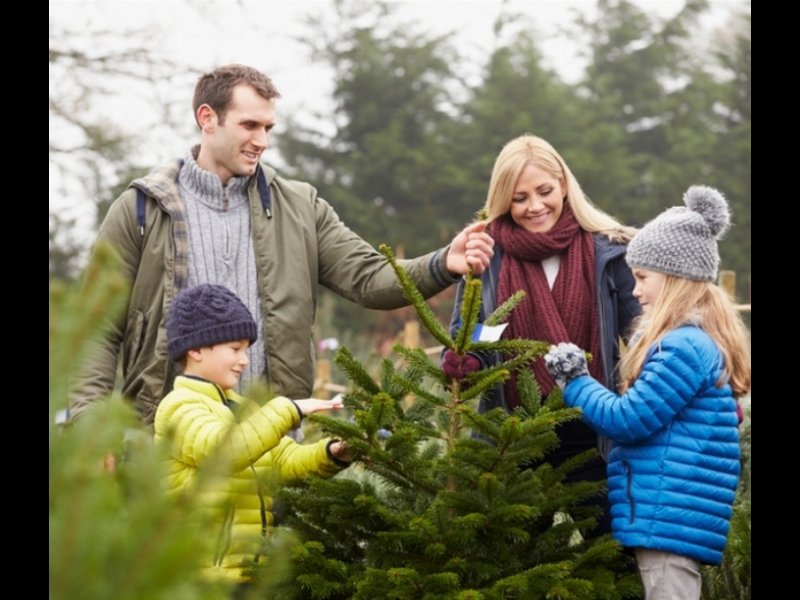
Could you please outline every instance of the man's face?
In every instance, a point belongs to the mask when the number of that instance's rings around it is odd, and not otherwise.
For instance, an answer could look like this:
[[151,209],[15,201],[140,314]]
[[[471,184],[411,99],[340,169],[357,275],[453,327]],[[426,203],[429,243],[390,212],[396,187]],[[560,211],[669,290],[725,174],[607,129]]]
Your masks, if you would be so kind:
[[205,104],[198,109],[198,117],[202,130],[202,141],[200,153],[197,160],[199,166],[218,175],[224,185],[233,176],[248,176],[254,174],[261,154],[268,146],[270,132],[275,122],[274,99],[268,100],[262,97],[248,84],[240,84],[233,89],[232,98],[222,124],[218,114]]

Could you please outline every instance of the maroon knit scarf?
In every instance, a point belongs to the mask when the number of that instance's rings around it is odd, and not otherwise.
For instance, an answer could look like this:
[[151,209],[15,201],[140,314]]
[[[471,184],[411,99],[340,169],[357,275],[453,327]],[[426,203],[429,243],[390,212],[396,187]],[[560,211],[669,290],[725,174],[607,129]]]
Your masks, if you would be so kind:
[[[504,337],[539,340],[555,343],[569,341],[592,353],[593,359],[589,364],[590,373],[602,382],[598,309],[595,295],[595,248],[592,234],[582,229],[576,220],[566,203],[559,220],[551,230],[545,233],[532,233],[517,225],[508,214],[490,224],[490,233],[504,253],[501,263],[497,294],[498,306],[518,290],[525,290],[526,296],[510,316],[508,328]],[[543,395],[547,394],[555,384],[542,359],[537,359],[531,364]],[[552,291],[548,285],[541,261],[557,254],[561,255],[559,269]],[[515,377],[507,382],[505,390],[509,408],[520,405]]]

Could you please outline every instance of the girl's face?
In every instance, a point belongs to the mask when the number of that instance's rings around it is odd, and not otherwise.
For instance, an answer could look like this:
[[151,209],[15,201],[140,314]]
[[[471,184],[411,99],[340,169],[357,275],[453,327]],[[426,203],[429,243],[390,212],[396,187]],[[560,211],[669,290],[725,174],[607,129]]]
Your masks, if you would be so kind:
[[512,219],[521,227],[532,233],[545,233],[552,229],[560,217],[563,210],[565,191],[565,187],[561,181],[553,177],[543,170],[533,165],[527,165],[519,176],[514,189],[510,211]]
[[665,275],[661,273],[639,268],[632,270],[636,283],[635,287],[633,291],[633,296],[639,301],[642,309],[644,317],[649,317],[653,306],[661,291],[666,279]]

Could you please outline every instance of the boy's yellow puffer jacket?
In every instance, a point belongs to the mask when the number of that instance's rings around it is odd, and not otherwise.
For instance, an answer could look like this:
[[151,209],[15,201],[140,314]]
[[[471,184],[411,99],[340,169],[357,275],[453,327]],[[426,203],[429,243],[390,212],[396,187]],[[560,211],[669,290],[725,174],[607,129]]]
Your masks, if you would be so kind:
[[[241,581],[244,577],[242,568],[262,559],[259,555],[260,546],[274,522],[272,499],[267,494],[264,483],[303,477],[311,473],[332,476],[347,465],[334,460],[327,450],[329,438],[310,445],[299,445],[285,434],[299,424],[302,416],[296,405],[285,397],[276,397],[262,407],[204,380],[181,376],[176,379],[173,389],[158,406],[154,422],[156,442],[168,444],[169,458],[167,485],[171,494],[198,493],[202,505],[213,511],[219,527],[210,533],[217,541],[213,556],[207,569],[210,577]],[[196,489],[201,468],[210,467],[202,475],[207,475]]]

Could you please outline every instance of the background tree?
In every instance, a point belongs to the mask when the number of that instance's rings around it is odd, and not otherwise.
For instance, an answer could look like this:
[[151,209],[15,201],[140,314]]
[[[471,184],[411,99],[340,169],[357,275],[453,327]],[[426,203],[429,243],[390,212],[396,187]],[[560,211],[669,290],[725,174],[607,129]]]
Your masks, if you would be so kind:
[[335,132],[330,136],[290,123],[285,134],[277,140],[282,154],[290,166],[288,171],[310,177],[324,188],[324,196],[333,203],[343,220],[375,245],[389,238],[411,254],[430,250],[432,245],[449,240],[448,218],[443,224],[441,217],[447,213],[448,201],[437,193],[449,176],[447,149],[441,142],[441,130],[450,121],[448,82],[452,80],[456,56],[446,39],[431,37],[396,19],[392,5],[379,2],[347,2],[336,0],[333,22],[323,18],[312,20],[308,43],[313,57],[330,65],[334,73],[333,106]]
[[494,28],[497,45],[488,57],[479,81],[468,89],[467,96],[459,108],[460,116],[453,120],[452,148],[454,162],[463,170],[463,177],[453,182],[454,187],[459,184],[452,195],[461,203],[451,203],[463,224],[485,203],[489,180],[496,156],[508,140],[527,132],[533,132],[551,141],[558,147],[571,144],[577,131],[580,105],[572,90],[551,70],[545,67],[543,57],[535,41],[536,33],[534,24],[518,15],[503,13],[498,17]]
[[[679,177],[676,181],[657,175],[673,140],[680,140],[680,136],[672,133],[675,115],[674,106],[682,103],[673,97],[693,81],[690,34],[697,19],[708,6],[707,0],[688,0],[683,9],[670,19],[659,20],[628,0],[599,0],[597,14],[594,20],[579,16],[575,35],[588,40],[587,47],[589,61],[583,81],[579,85],[579,91],[586,99],[585,107],[590,118],[588,129],[593,140],[609,134],[615,142],[624,144],[624,154],[615,153],[622,168],[609,172],[604,169],[605,153],[585,157],[590,164],[576,167],[583,185],[591,197],[614,214],[634,225],[641,225],[660,211],[665,199],[675,205],[687,183]],[[710,138],[709,131],[694,131],[694,140]],[[699,152],[685,157],[687,169]],[[702,119],[706,111],[696,117]]]
[[[158,30],[130,31],[122,36],[117,32],[63,25],[51,19],[49,23],[49,142],[50,172],[60,184],[51,194],[83,197],[83,210],[93,213],[93,226],[98,227],[110,203],[132,178],[144,172],[143,150],[158,144],[161,137],[180,131],[173,94],[176,90],[191,86],[187,77],[197,76],[184,65],[162,57],[152,50],[157,41]],[[82,262],[87,243],[84,235],[79,241],[74,234],[77,219],[55,209],[51,197],[50,240],[50,278],[72,279]],[[137,131],[128,130],[125,115],[120,115],[121,105],[126,112],[138,108],[145,114],[152,114],[150,125]],[[124,95],[125,103],[118,101]]]
[[[588,39],[588,67],[577,92],[586,99],[587,139],[573,165],[586,191],[601,207],[633,225],[640,225],[668,206],[679,204],[682,192],[689,183],[703,183],[719,187],[730,201],[736,225],[721,245],[723,267],[741,272],[739,293],[749,299],[750,247],[750,25],[749,6],[722,26],[711,40],[698,24],[709,8],[708,0],[688,0],[675,16],[660,20],[628,0],[599,0],[596,18],[579,17],[576,22],[576,36]],[[605,139],[612,150],[598,148],[586,154],[593,141]],[[607,156],[612,168],[606,169]]]
[[[310,20],[305,42],[310,60],[329,66],[334,75],[331,105],[310,118],[291,115],[284,130],[276,136],[281,174],[311,181],[353,229],[373,243],[389,241],[404,255],[419,254],[444,244],[483,205],[493,160],[504,141],[527,131],[547,138],[561,151],[593,202],[625,222],[638,226],[678,200],[689,182],[717,185],[729,197],[736,224],[721,245],[723,267],[739,271],[740,299],[749,300],[750,234],[750,5],[736,4],[742,14],[709,30],[704,20],[712,4],[706,0],[690,0],[672,18],[658,18],[639,4],[622,0],[599,0],[594,16],[579,16],[568,34],[584,51],[585,75],[575,84],[565,82],[543,57],[538,41],[555,32],[540,30],[536,19],[517,14],[507,6],[499,7],[491,50],[467,61],[456,42],[458,34],[430,35],[422,23],[401,18],[397,3],[336,0],[332,12],[318,11]],[[55,196],[79,194],[98,216],[143,164],[153,167],[152,148],[166,130],[189,143],[192,123],[185,111],[186,93],[198,71],[164,61],[158,47],[159,31],[116,33],[91,28],[68,28],[50,19],[51,170],[64,174]],[[410,312],[368,313],[338,299],[326,302],[322,337],[364,337],[362,346],[373,348],[395,335]],[[77,215],[54,208],[51,190],[50,275],[71,276],[91,235]],[[122,89],[127,100],[137,98],[152,116],[153,127],[127,131],[125,115],[114,109]],[[453,292],[437,297],[441,318],[448,314]],[[215,19],[214,7],[205,7],[202,18]],[[183,114],[182,129],[169,127]],[[245,15],[247,3],[234,7]],[[267,26],[251,22],[250,29]]]
[[738,297],[748,303],[750,299],[751,248],[751,33],[751,16],[748,8],[734,15],[727,30],[719,32],[715,41],[716,50],[713,55],[723,83],[721,93],[713,104],[714,110],[722,114],[723,126],[715,137],[716,142],[711,157],[714,181],[719,188],[725,191],[733,213],[734,225],[719,246],[724,266],[747,276],[738,278]]
[[[452,209],[461,199],[454,196],[452,181],[464,172],[453,158],[448,139],[454,111],[453,90],[458,85],[454,73],[459,61],[448,37],[434,37],[420,32],[418,25],[399,20],[391,3],[336,0],[333,15],[311,17],[306,42],[312,59],[329,64],[334,74],[331,113],[319,116],[319,123],[334,123],[332,133],[304,126],[290,116],[285,133],[275,139],[287,166],[285,174],[314,182],[323,197],[333,205],[345,223],[374,245],[390,240],[403,255],[412,256],[444,246],[466,223],[466,214]],[[372,339],[369,346],[379,345],[389,332],[392,337],[411,313],[407,310],[364,313],[363,309],[338,298],[331,300],[336,336],[347,335],[353,323],[358,323],[362,334]],[[447,304],[447,297],[434,302]]]

